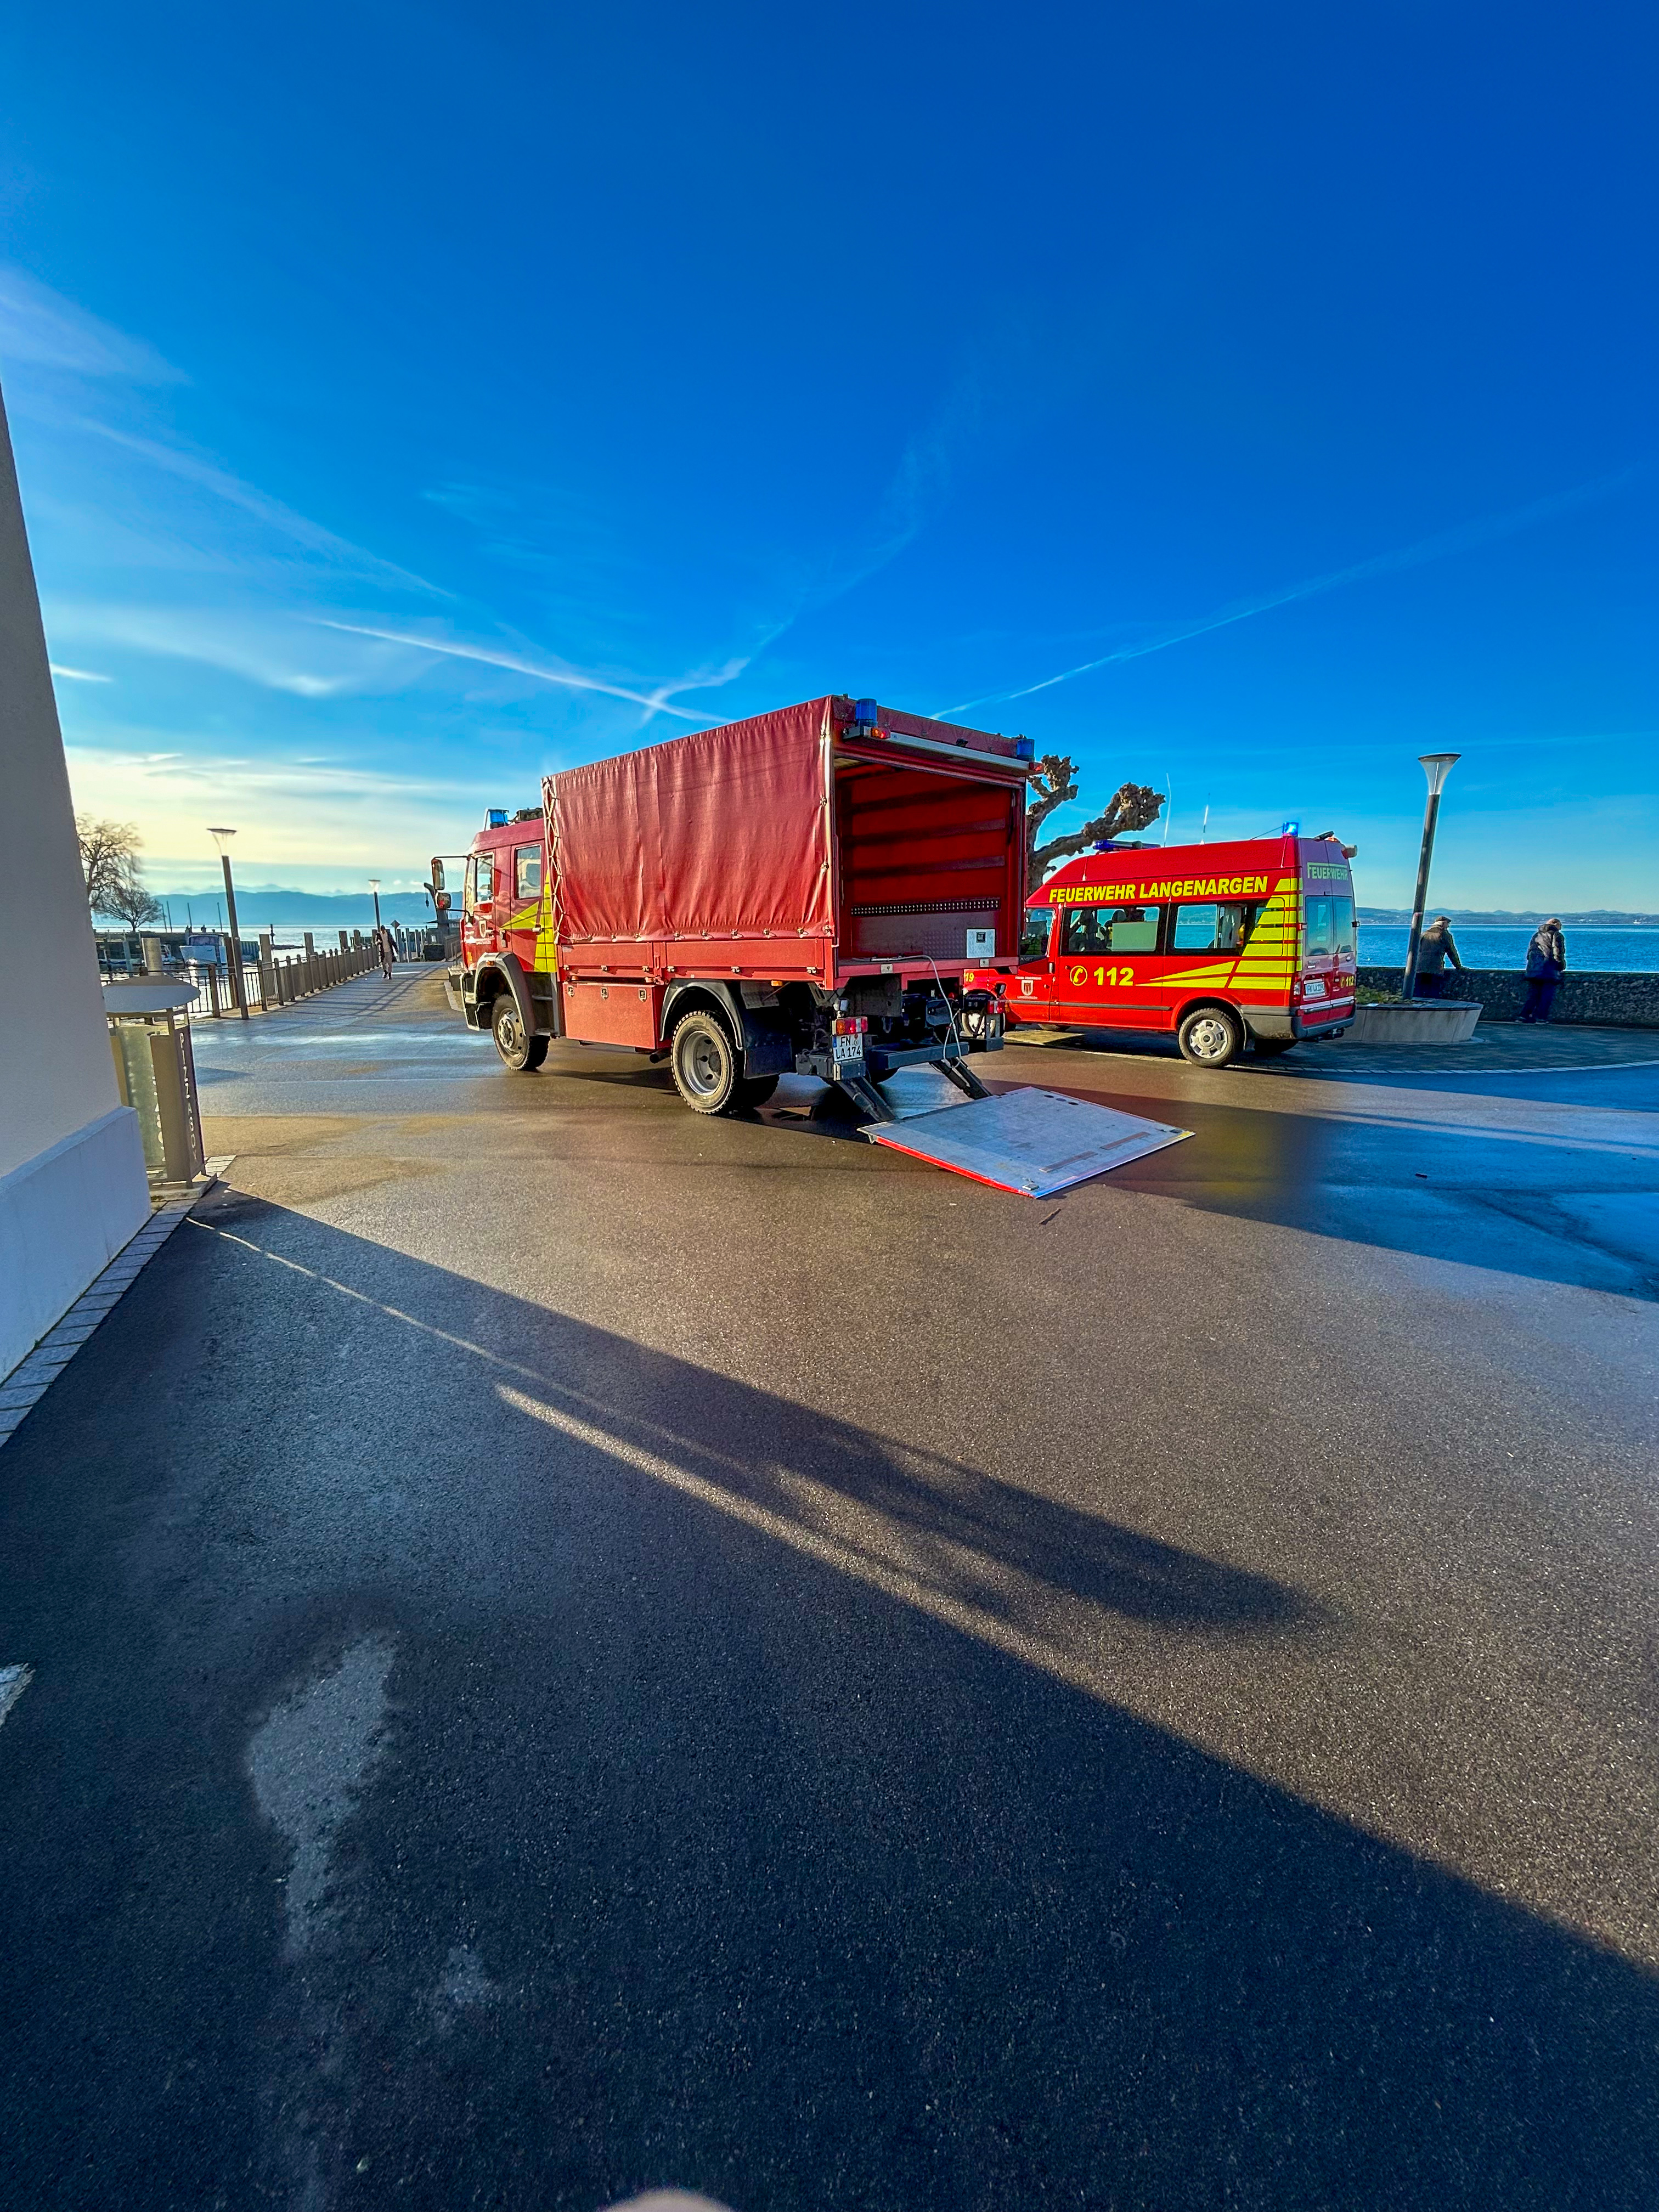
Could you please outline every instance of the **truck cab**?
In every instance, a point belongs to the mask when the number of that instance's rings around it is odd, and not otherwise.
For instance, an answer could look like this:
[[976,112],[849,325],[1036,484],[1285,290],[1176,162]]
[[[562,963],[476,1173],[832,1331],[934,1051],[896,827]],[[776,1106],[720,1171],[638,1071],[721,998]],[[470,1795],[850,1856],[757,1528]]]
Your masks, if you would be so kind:
[[1027,898],[1018,966],[1007,990],[1009,1022],[1114,1030],[1145,1037],[1174,1037],[1184,1057],[1201,1067],[1225,1067],[1251,1046],[1260,1057],[1277,1055],[1302,1041],[1340,1036],[1353,1014],[1357,953],[1352,887],[1346,850],[1336,839],[1287,836],[1197,847],[1109,847],[1070,862]]
[[[491,809],[462,865],[458,967],[453,970],[468,1026],[490,1030],[504,1062],[519,1072],[541,1066],[556,1026],[557,960],[551,927],[544,817],[540,806],[516,810]],[[447,915],[450,897],[441,860],[434,858],[432,882]]]

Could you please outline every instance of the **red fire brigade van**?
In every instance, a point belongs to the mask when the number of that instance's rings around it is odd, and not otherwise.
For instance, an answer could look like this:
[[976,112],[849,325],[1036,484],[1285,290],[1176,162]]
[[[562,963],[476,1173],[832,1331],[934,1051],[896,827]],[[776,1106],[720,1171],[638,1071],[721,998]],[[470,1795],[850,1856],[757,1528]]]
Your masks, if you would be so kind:
[[1220,1068],[1238,1058],[1249,1040],[1261,1056],[1282,1054],[1297,1042],[1339,1036],[1353,1015],[1357,953],[1352,886],[1347,860],[1339,842],[1287,836],[1180,848],[1121,847],[1084,855],[1065,866],[1027,900],[1020,963],[1006,989],[1009,1024],[1055,1024],[1175,1036],[1183,1056],[1198,1066]]

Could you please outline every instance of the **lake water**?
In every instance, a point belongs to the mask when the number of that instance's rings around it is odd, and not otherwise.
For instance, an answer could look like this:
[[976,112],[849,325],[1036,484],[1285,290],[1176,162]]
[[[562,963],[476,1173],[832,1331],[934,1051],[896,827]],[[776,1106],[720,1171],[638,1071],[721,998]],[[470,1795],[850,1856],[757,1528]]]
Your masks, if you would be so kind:
[[[1568,928],[1563,930],[1568,969],[1601,972],[1659,971],[1659,929],[1630,927]],[[1462,927],[1453,924],[1453,937],[1462,960],[1471,968],[1522,971],[1533,932],[1524,927]],[[1405,927],[1361,923],[1359,933],[1359,961],[1365,966],[1403,968],[1409,934]]]

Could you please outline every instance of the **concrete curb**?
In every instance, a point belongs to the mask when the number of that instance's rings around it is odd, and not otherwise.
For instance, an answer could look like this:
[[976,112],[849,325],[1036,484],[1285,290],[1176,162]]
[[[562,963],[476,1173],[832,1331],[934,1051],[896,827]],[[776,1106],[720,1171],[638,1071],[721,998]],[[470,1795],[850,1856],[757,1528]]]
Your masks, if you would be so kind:
[[224,1156],[208,1161],[201,1181],[159,1208],[51,1329],[10,1372],[0,1380],[0,1449],[118,1302],[149,1261],[210,1188],[234,1156]]
[[1452,1043],[1466,1042],[1473,1035],[1483,1012],[1480,1002],[1425,1000],[1395,1005],[1357,1006],[1345,1041],[1370,1045],[1410,1043]]

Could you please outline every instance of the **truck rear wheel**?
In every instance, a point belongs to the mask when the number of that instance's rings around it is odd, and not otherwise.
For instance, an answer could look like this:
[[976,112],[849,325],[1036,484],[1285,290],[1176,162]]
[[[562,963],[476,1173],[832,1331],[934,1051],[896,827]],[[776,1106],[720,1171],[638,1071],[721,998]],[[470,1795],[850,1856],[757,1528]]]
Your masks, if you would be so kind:
[[736,1112],[743,1103],[739,1055],[729,1033],[715,1015],[696,1010],[684,1017],[673,1029],[671,1048],[671,1066],[675,1085],[682,1100],[694,1110],[708,1115]]
[[1192,1064],[1207,1068],[1222,1068],[1239,1058],[1244,1037],[1237,1017],[1226,1006],[1217,1004],[1196,1008],[1182,1019],[1176,1035],[1181,1054]]
[[505,1066],[514,1072],[528,1072],[539,1067],[546,1058],[549,1038],[527,1031],[511,991],[503,991],[494,1003],[490,1026],[496,1049]]

